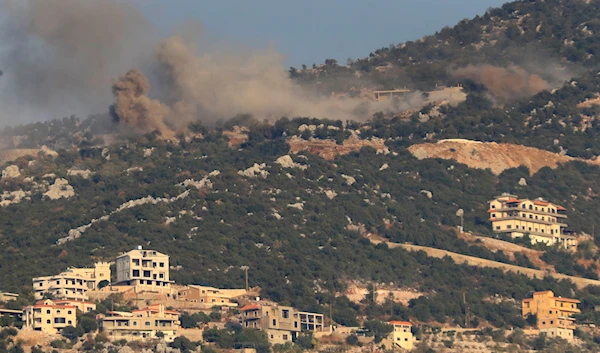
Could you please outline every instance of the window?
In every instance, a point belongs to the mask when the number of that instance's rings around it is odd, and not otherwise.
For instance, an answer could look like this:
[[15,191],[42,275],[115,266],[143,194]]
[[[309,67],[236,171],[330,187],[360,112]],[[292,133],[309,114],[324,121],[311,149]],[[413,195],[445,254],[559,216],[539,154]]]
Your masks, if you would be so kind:
[[497,207],[494,205],[492,205],[491,208],[494,209]]
[[500,226],[496,226],[496,230],[500,230],[502,228]]
[[298,328],[298,323],[296,320],[294,323],[294,327],[297,328]]
[[46,313],[49,314],[52,312],[49,310],[47,310]]
[[149,270],[144,270],[143,273],[143,277],[151,277],[151,274]]
[[272,325],[275,326],[277,325],[276,319],[273,319],[272,321]]
[[150,326],[150,322],[148,321],[146,321],[145,324],[145,326]]
[[530,214],[529,217],[531,219],[534,217]]
[[140,260],[138,259],[133,259],[132,261],[134,265],[139,266],[140,262]]
[[140,271],[138,270],[133,270],[132,275],[134,277],[139,277],[140,275]]
[[68,314],[71,315],[72,313],[71,309],[70,311],[69,309]]
[[163,268],[165,264],[162,262],[160,262],[159,265],[159,267]]
[[285,319],[289,318],[289,310],[282,310],[282,317]]
[[47,324],[51,324],[51,320],[48,319],[47,322]]
[[159,276],[159,278],[163,279],[164,278],[164,274],[162,273],[160,273]]
[[495,218],[496,216],[496,214],[492,214],[492,218]]
[[66,322],[65,318],[55,318],[54,321],[55,324],[64,324]]
[[533,208],[531,204],[529,206],[530,211],[531,210],[533,209]]
[[288,340],[288,335],[286,334],[283,335],[283,340]]
[[512,227],[512,225],[507,225],[507,229],[511,229]]
[[536,205],[535,210],[538,211],[538,207]]

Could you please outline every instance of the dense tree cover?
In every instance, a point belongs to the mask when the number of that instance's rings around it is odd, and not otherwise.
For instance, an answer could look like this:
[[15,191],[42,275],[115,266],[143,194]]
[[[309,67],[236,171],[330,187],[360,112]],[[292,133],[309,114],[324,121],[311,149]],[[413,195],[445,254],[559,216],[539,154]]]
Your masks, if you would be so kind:
[[[413,287],[428,294],[407,307],[393,306],[396,318],[463,322],[461,299],[465,288],[470,288],[466,298],[472,314],[497,325],[521,326],[516,304],[495,303],[484,299],[497,296],[509,300],[521,300],[529,291],[550,289],[565,296],[573,295],[574,288],[571,284],[545,279],[533,280],[495,270],[474,268],[428,257],[423,254],[373,245],[357,231],[348,229],[348,225],[364,225],[365,230],[381,234],[393,241],[428,245],[511,263],[506,255],[491,252],[479,245],[464,243],[449,229],[457,224],[456,209],[465,209],[465,227],[484,233],[489,231],[486,200],[518,183],[512,171],[496,177],[487,171],[475,170],[448,161],[415,159],[403,149],[396,149],[397,154],[382,155],[369,148],[337,158],[333,163],[308,154],[294,157],[295,162],[309,166],[306,170],[283,168],[273,162],[281,155],[263,146],[285,144],[281,135],[308,121],[285,119],[271,126],[255,125],[250,139],[241,150],[231,149],[217,130],[202,139],[168,143],[145,136],[126,145],[109,147],[110,159],[103,157],[100,149],[61,150],[59,157],[42,159],[35,164],[23,168],[24,175],[39,176],[49,172],[66,177],[78,195],[68,200],[45,201],[34,195],[32,200],[9,206],[1,212],[0,267],[4,288],[24,293],[31,289],[29,278],[58,272],[69,266],[90,266],[94,260],[110,260],[140,244],[171,255],[172,278],[182,284],[209,284],[222,287],[244,287],[243,265],[250,266],[250,285],[263,287],[263,296],[304,309],[326,313],[331,303],[334,321],[347,325],[358,325],[357,318],[365,309],[333,294],[344,290],[349,279],[360,278],[368,282],[387,283]],[[97,222],[78,239],[59,246],[54,243],[72,229],[111,212],[127,201],[148,196],[169,198],[182,194],[188,188],[189,196],[170,203],[146,204],[114,213],[108,221]],[[581,164],[571,164],[554,171],[543,171],[544,178],[530,180],[531,190],[522,190],[524,195],[544,188],[539,183],[551,182],[564,171],[593,182],[599,169]],[[185,178],[198,180],[216,169],[220,175],[209,176],[213,188],[196,189],[179,185]],[[255,164],[266,163],[267,179],[244,177],[237,173]],[[95,172],[90,179],[65,175],[73,165]],[[366,313],[374,318],[390,318],[392,314],[373,307]],[[21,180],[8,180],[5,187],[27,187]],[[114,305],[111,299],[99,305],[99,312]],[[126,170],[136,165],[144,170],[128,175]],[[323,190],[334,190],[338,196],[329,200]],[[350,186],[342,175],[352,176],[357,181]],[[144,149],[154,148],[152,155],[144,157]],[[389,169],[378,171],[383,163],[389,164]],[[302,203],[302,210],[287,205]],[[166,224],[167,217],[174,217],[174,222]],[[420,190],[431,191],[432,199]]]
[[324,64],[312,68],[290,69],[290,76],[298,82],[314,84],[326,93],[333,91],[359,93],[360,86],[369,83],[385,89],[405,87],[422,90],[430,90],[439,85],[451,85],[457,83],[448,70],[453,68],[486,63],[501,66],[519,64],[541,74],[551,74],[552,69],[545,69],[550,57],[557,62],[566,61],[585,67],[596,67],[600,62],[600,3],[596,0],[563,0],[529,1],[511,1],[501,7],[488,10],[483,16],[461,21],[452,28],[447,27],[434,34],[421,39],[379,49],[371,53],[368,57],[354,61],[350,60],[344,67],[333,60],[326,60]]

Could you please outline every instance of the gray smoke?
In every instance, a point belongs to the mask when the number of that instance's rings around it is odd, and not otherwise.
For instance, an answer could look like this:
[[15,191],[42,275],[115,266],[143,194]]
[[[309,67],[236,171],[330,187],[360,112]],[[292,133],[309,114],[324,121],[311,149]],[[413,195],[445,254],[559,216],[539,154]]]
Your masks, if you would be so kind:
[[93,1],[71,0],[2,0],[0,4],[3,13],[0,28],[3,34],[0,46],[0,67],[5,74],[0,79],[1,100],[0,123],[11,123],[61,117],[75,114],[85,117],[90,113],[104,113],[111,102],[110,80],[135,65],[140,65],[151,51],[150,28],[142,15],[135,9],[125,4],[111,0]]

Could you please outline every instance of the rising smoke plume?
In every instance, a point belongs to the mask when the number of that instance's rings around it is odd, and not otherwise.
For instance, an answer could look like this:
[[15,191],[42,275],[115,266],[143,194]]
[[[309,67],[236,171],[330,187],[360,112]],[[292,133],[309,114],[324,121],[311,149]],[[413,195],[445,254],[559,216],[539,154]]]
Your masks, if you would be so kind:
[[121,1],[108,0],[96,1],[68,0],[0,0],[0,30],[1,36],[0,67],[5,73],[0,79],[1,103],[0,123],[10,123],[58,118],[75,114],[85,118],[88,113],[104,113],[112,100],[110,89],[110,80],[132,67],[142,65],[144,58],[151,55],[151,31],[144,18],[139,11]]
[[536,73],[531,73],[519,66],[513,65],[505,68],[487,64],[476,66],[472,65],[452,71],[451,75],[458,79],[469,79],[484,86],[496,101],[505,102],[534,95],[544,90],[551,89],[553,85]]

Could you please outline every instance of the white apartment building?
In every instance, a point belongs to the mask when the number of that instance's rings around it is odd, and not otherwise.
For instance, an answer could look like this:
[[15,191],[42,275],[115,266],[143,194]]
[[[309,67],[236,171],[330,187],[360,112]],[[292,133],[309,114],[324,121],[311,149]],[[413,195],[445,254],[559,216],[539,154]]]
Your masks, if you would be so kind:
[[165,289],[169,289],[172,282],[169,278],[169,256],[153,250],[146,250],[139,246],[134,250],[132,250],[116,258],[116,285],[122,285],[141,286],[145,290],[158,290],[162,292]]
[[77,307],[69,305],[60,305],[50,300],[42,300],[33,305],[27,306],[23,312],[23,318],[24,326],[37,331],[40,331],[51,334],[58,334],[64,328],[68,326],[77,326],[76,315]]
[[46,292],[55,299],[82,301],[88,301],[87,291],[97,289],[99,284],[103,281],[110,282],[110,264],[103,262],[95,264],[94,268],[70,268],[60,274],[52,276],[37,277],[32,280],[35,300],[42,300]]

